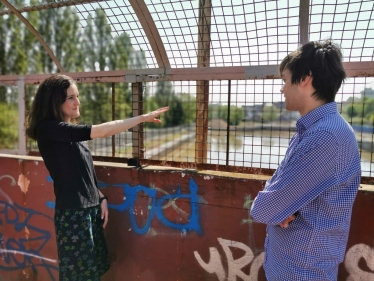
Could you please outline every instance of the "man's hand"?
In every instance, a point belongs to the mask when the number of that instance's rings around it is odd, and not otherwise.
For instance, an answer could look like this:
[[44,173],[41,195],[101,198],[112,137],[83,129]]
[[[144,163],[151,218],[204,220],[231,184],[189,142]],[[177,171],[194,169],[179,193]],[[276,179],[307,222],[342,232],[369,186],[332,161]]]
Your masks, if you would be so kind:
[[288,224],[293,221],[293,219],[294,221],[296,217],[295,215],[291,215],[291,216],[284,220],[280,225],[280,227],[285,228],[286,228],[290,225]]

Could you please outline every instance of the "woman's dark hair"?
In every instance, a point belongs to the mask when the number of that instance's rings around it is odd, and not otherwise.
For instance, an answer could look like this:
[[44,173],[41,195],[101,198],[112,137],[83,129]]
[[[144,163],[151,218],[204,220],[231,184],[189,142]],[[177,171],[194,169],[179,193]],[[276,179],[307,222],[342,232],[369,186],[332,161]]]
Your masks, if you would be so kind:
[[67,90],[70,86],[76,82],[70,77],[65,75],[57,74],[59,75],[54,75],[44,80],[40,85],[34,98],[29,116],[28,117],[28,127],[26,133],[29,137],[35,140],[36,138],[36,128],[41,121],[48,120],[58,120],[63,121],[64,117],[61,106],[66,100],[67,94]]
[[336,94],[345,78],[346,78],[346,74],[342,64],[342,53],[339,46],[330,39],[327,39],[323,41],[312,41],[307,43],[300,47],[295,51],[286,56],[281,63],[279,69],[281,74],[286,67],[291,73],[291,84],[297,84],[308,76],[313,76],[312,85],[315,90],[313,94],[317,99],[332,103],[335,99]]

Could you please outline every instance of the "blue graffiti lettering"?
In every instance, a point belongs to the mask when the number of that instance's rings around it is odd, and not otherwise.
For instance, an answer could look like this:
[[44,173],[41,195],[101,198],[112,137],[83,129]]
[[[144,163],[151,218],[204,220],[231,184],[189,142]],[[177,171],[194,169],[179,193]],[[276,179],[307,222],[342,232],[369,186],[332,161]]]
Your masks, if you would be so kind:
[[[16,238],[10,237],[5,241],[6,238],[3,233],[0,233],[0,254],[5,265],[0,264],[0,270],[4,270],[9,271],[23,269],[31,265],[32,268],[41,267],[45,268],[51,280],[55,280],[54,277],[53,271],[58,271],[58,267],[50,263],[57,263],[57,261],[43,257],[41,253],[44,247],[51,240],[51,234],[46,230],[41,229],[33,225],[30,221],[31,219],[35,220],[35,218],[45,217],[53,223],[53,218],[50,217],[44,214],[21,206],[16,203],[11,204],[8,202],[0,200],[0,225],[6,224],[8,227],[13,224],[15,232],[20,232],[26,228],[32,233],[32,237],[15,239]],[[37,248],[29,249],[29,244],[37,245]],[[21,260],[15,256],[22,256],[23,260]]]
[[[181,194],[180,186],[175,193],[166,195],[157,200],[156,197],[156,189],[138,185],[131,187],[127,184],[118,184],[114,186],[123,187],[126,200],[120,204],[108,204],[109,208],[121,211],[129,210],[131,223],[134,230],[137,234],[146,234],[149,230],[155,213],[160,221],[165,225],[171,228],[183,231],[184,232],[191,231],[195,231],[200,235],[202,234],[202,230],[200,224],[199,210],[198,209],[199,197],[197,193],[198,188],[193,179],[190,179],[189,186],[190,194]],[[180,198],[190,199],[191,213],[188,219],[188,222],[184,224],[172,222],[166,218],[163,212],[163,205],[166,200],[176,200]],[[152,199],[152,203],[148,208],[150,212],[146,224],[141,228],[139,228],[136,222],[134,212],[134,207],[136,200],[139,191],[145,192]]]
[[[159,220],[167,226],[172,228],[177,229],[188,231],[196,231],[199,235],[203,234],[199,223],[198,200],[197,192],[198,188],[195,182],[191,179],[189,183],[190,194],[181,194],[180,186],[175,194],[166,195],[159,199],[156,206],[156,213]],[[184,224],[179,224],[171,221],[166,218],[163,212],[163,208],[162,208],[164,201],[169,200],[174,200],[182,198],[190,199],[191,205],[191,214],[188,223]]]
[[[202,230],[200,224],[199,207],[199,203],[205,201],[197,195],[198,187],[193,179],[190,179],[189,184],[189,194],[182,194],[179,186],[175,194],[167,194],[164,196],[157,200],[156,197],[157,190],[154,188],[149,188],[141,185],[131,186],[127,184],[118,184],[112,185],[123,188],[126,199],[120,204],[108,204],[108,208],[117,210],[122,212],[126,210],[129,210],[131,224],[135,233],[142,235],[148,232],[155,214],[162,223],[167,226],[174,229],[180,230],[184,233],[188,231],[195,231],[200,235],[202,234]],[[173,222],[166,218],[163,211],[163,205],[165,201],[167,201],[175,203],[176,200],[182,198],[190,200],[191,209],[191,213],[188,218],[188,222],[184,224]],[[152,199],[150,205],[148,206],[149,212],[148,219],[143,227],[139,227],[136,222],[134,208],[137,198],[137,194],[142,191]],[[102,188],[110,186],[108,183],[98,182],[99,188]],[[50,208],[55,208],[55,202],[49,201],[45,204]],[[51,176],[47,177],[47,181],[52,182]]]

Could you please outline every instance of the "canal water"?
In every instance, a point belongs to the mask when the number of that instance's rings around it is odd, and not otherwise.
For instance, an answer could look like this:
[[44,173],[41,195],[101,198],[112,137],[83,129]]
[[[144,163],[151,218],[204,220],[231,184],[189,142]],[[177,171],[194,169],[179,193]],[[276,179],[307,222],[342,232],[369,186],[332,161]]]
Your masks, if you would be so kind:
[[[289,142],[289,140],[293,133],[285,132],[263,132],[251,135],[246,135],[236,132],[236,135],[230,135],[229,142],[229,158],[228,164],[238,166],[264,168],[276,169],[284,158]],[[216,133],[212,133],[208,138],[208,142],[210,145],[208,148],[208,163],[226,165],[226,146],[227,140],[226,136],[221,136]],[[361,151],[361,160],[362,176],[374,177],[374,163],[372,163],[372,153],[364,151]]]

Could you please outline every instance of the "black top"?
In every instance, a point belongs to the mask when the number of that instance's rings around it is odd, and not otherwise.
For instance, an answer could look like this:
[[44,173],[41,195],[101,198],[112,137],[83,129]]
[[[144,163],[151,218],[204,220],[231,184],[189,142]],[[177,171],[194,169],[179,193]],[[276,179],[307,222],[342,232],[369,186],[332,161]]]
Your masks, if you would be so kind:
[[91,129],[91,125],[81,125],[73,124],[56,120],[47,120],[40,123],[37,127],[36,131],[38,148],[49,172],[54,182],[54,191],[56,198],[56,204],[55,209],[59,210],[64,209],[74,209],[91,207],[99,204],[99,195],[97,187],[96,175],[94,169],[92,156],[85,141],[90,139]]

